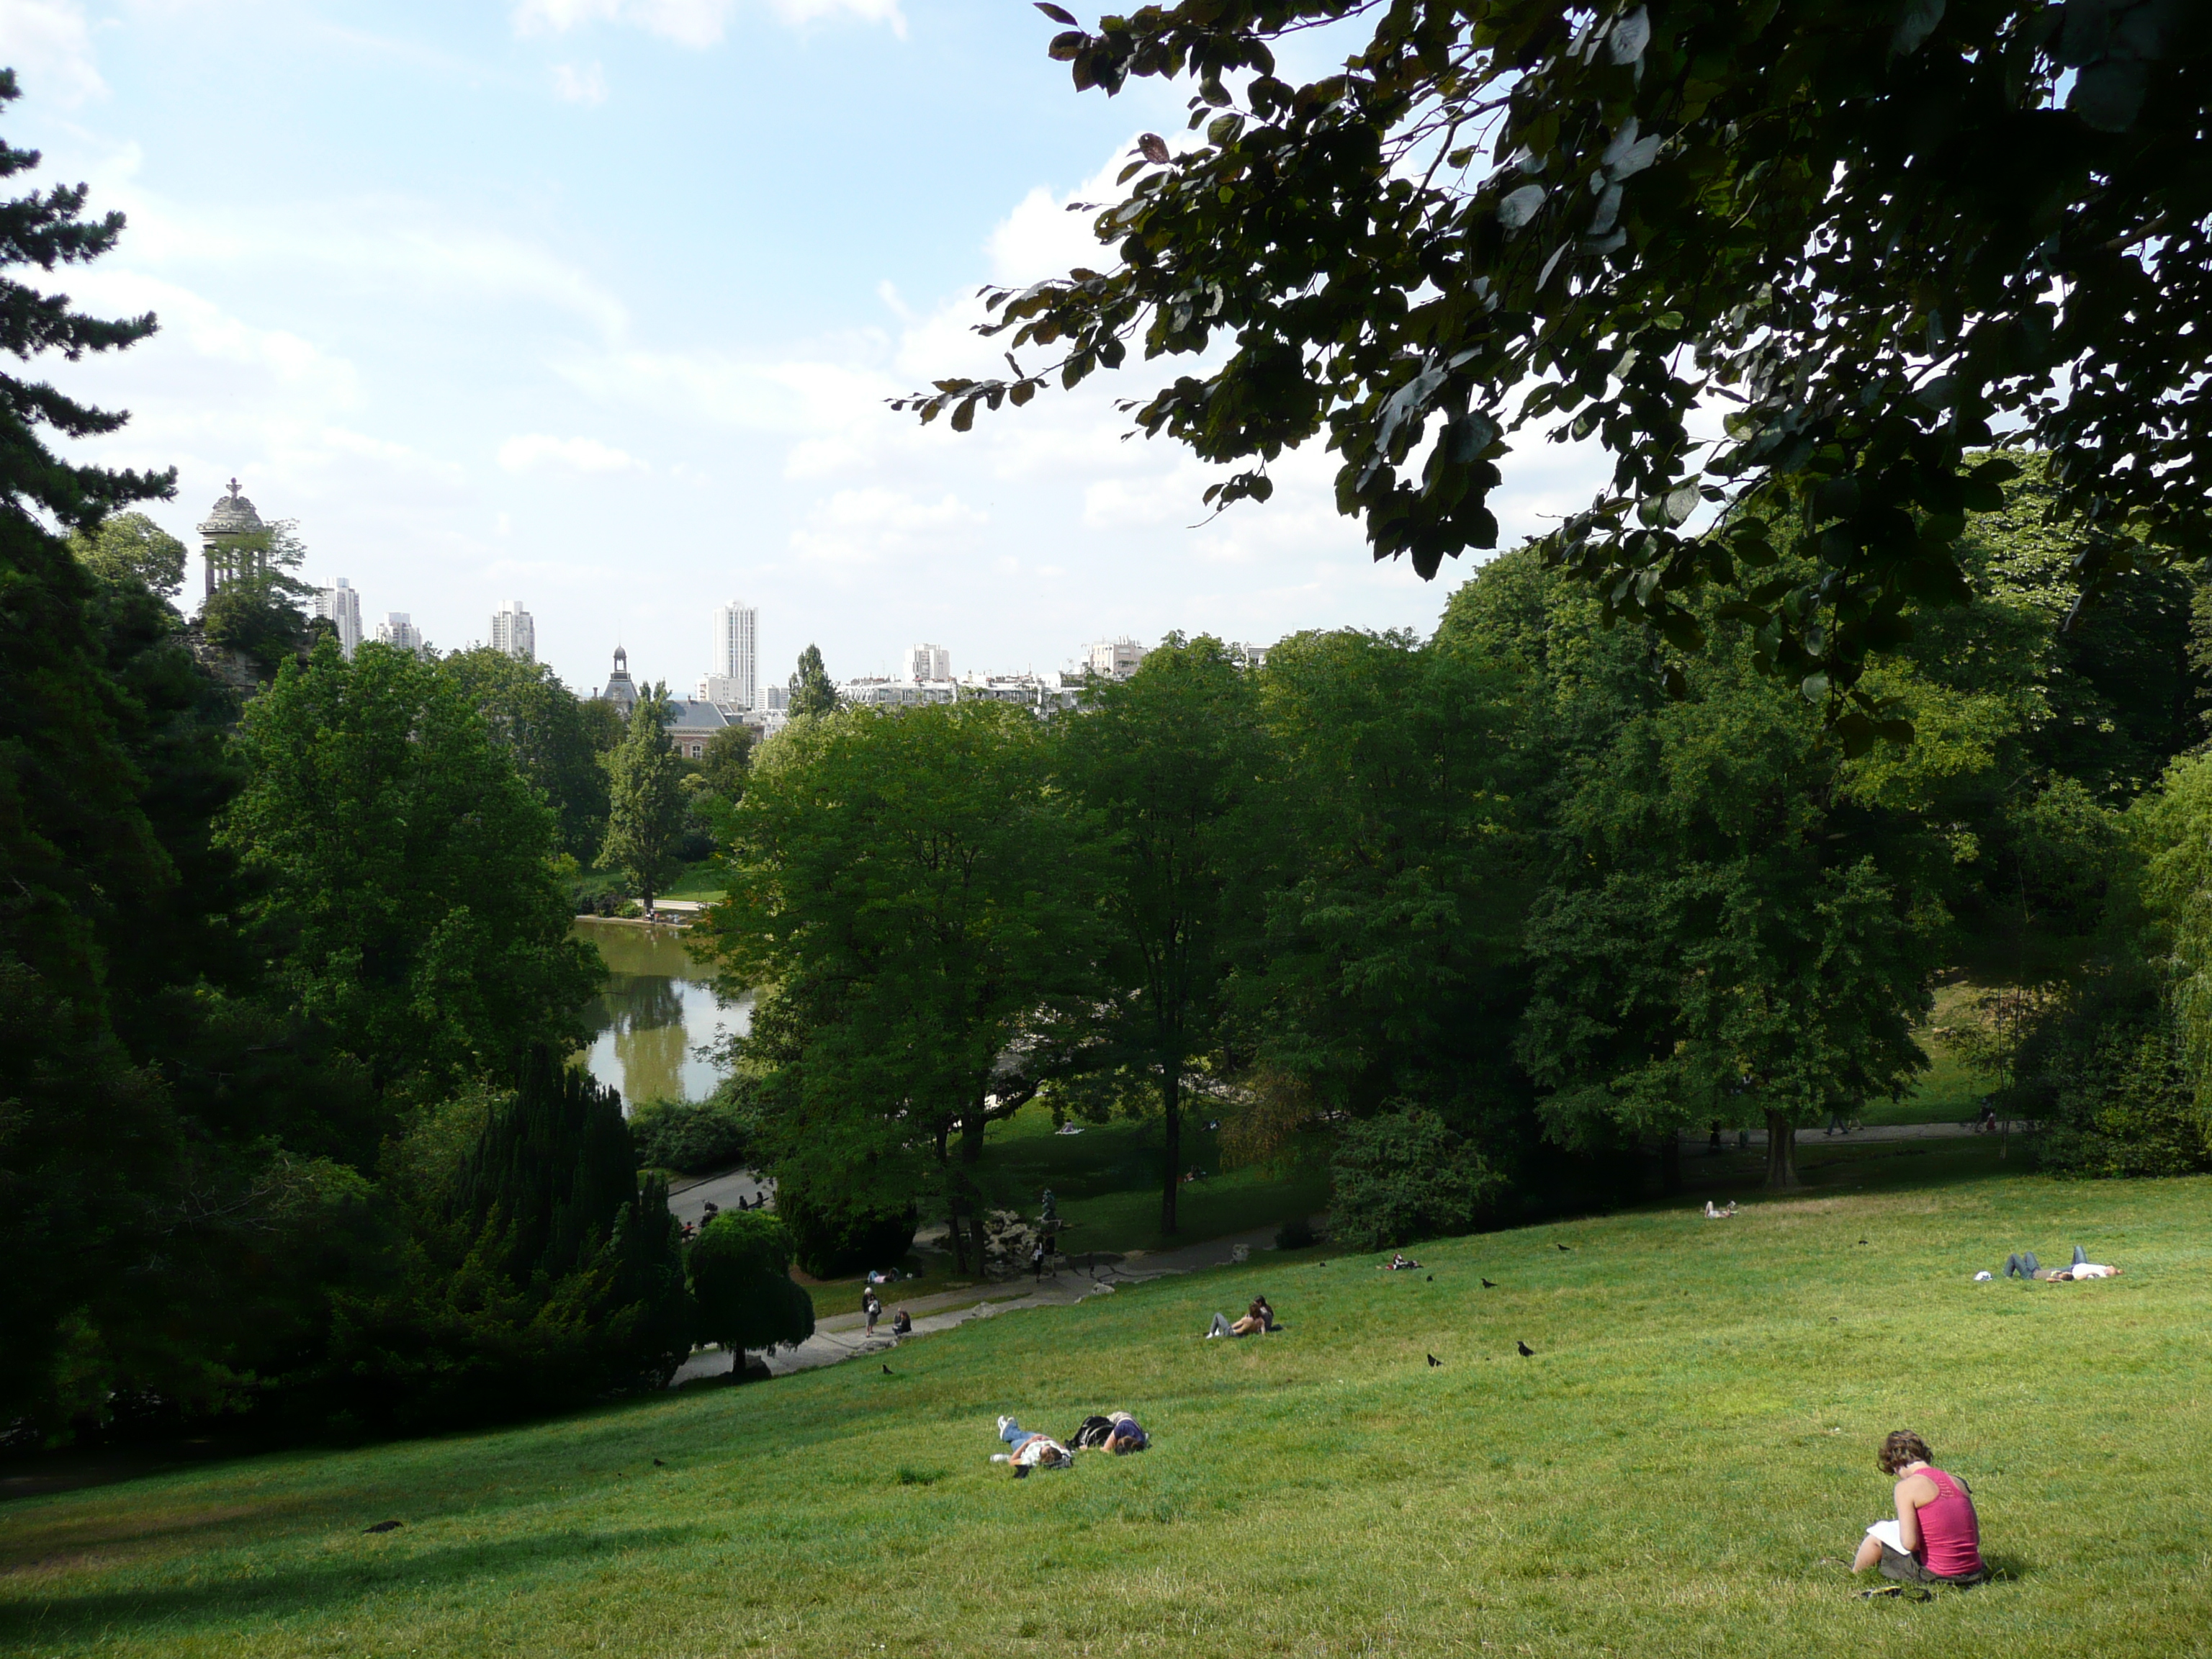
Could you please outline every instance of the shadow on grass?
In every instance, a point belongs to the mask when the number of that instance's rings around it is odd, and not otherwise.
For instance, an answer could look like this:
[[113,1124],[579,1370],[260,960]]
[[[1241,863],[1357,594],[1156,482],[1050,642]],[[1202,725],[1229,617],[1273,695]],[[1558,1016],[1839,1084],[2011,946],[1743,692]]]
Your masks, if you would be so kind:
[[0,1603],[0,1649],[23,1652],[30,1644],[130,1634],[138,1626],[162,1625],[190,1629],[209,1622],[233,1626],[246,1617],[276,1620],[313,1611],[323,1613],[385,1591],[457,1583],[493,1577],[526,1576],[574,1562],[640,1549],[665,1550],[692,1540],[700,1528],[663,1527],[605,1532],[550,1534],[501,1543],[471,1543],[413,1549],[405,1541],[358,1539],[356,1553],[337,1555],[287,1571],[141,1590],[109,1590]]

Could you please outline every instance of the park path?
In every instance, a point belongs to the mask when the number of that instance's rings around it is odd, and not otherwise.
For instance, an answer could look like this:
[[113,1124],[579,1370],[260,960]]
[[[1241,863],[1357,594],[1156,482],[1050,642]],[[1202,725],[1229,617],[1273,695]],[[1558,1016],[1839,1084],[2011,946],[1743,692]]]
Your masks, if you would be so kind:
[[[1831,1135],[1820,1129],[1799,1127],[1796,1137],[1801,1148],[1817,1143],[1850,1144],[1966,1138],[1978,1132],[1976,1126],[1953,1121],[1870,1126]],[[1685,1130],[1680,1138],[1685,1152],[1707,1151],[1709,1131]],[[2015,1136],[2031,1133],[2033,1126],[2025,1121],[2000,1121],[2000,1127]],[[1765,1148],[1769,1136],[1764,1129],[1748,1130],[1745,1144],[1753,1148]],[[1734,1150],[1735,1143],[1734,1132],[1723,1132],[1723,1149]]]
[[[819,1317],[814,1336],[794,1348],[781,1348],[765,1357],[769,1371],[777,1376],[839,1363],[860,1356],[886,1354],[899,1344],[889,1333],[890,1316],[902,1305],[914,1316],[913,1338],[956,1328],[963,1323],[1028,1309],[1072,1305],[1090,1297],[1112,1294],[1116,1286],[1244,1261],[1255,1250],[1270,1248],[1277,1228],[1268,1227],[1164,1251],[1130,1253],[1117,1261],[1091,1268],[1066,1267],[1040,1281],[1011,1281],[963,1291],[950,1291],[902,1302],[887,1299],[883,1320],[872,1338],[866,1334],[864,1316],[855,1312]],[[732,1367],[730,1355],[719,1348],[696,1352],[671,1381],[673,1387],[695,1378],[726,1374]]]

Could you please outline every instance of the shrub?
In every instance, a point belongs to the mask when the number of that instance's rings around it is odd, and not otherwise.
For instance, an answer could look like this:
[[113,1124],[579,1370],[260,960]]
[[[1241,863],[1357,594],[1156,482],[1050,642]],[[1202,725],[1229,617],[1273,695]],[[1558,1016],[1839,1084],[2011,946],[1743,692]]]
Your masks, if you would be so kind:
[[892,1212],[858,1209],[818,1202],[786,1183],[776,1190],[776,1213],[789,1231],[799,1264],[807,1274],[818,1279],[834,1279],[867,1268],[896,1263],[908,1253],[920,1218],[915,1206]]
[[1437,1114],[1419,1108],[1391,1111],[1345,1126],[1333,1163],[1334,1202],[1330,1231],[1347,1243],[1378,1249],[1419,1237],[1469,1232],[1489,1219],[1508,1186],[1504,1176],[1488,1167],[1480,1152]]
[[2057,1174],[2096,1178],[2178,1176],[2212,1169],[2212,1149],[2172,1031],[2137,1027],[2109,1033],[2078,1055],[2056,1083],[2039,1151],[2040,1163]]
[[742,1370],[742,1350],[803,1342],[814,1332],[815,1315],[811,1296],[788,1278],[793,1245],[788,1231],[778,1218],[757,1212],[720,1213],[702,1230],[688,1252],[688,1269],[701,1334],[733,1352],[733,1373]]
[[731,1168],[744,1164],[750,1147],[751,1120],[746,1109],[726,1089],[703,1102],[652,1100],[633,1107],[629,1125],[641,1165],[693,1173]]

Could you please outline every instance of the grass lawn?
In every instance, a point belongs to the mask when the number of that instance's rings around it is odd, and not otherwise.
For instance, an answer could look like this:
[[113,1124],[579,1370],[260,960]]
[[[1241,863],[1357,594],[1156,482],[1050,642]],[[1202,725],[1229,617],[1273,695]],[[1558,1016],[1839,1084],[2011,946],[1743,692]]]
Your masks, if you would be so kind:
[[727,876],[726,870],[711,860],[690,866],[658,896],[680,900],[719,901],[726,896]]
[[[706,1389],[532,1427],[352,1451],[276,1455],[0,1506],[0,1651],[29,1656],[772,1655],[1692,1655],[2165,1656],[2205,1652],[2212,1633],[2212,1529],[2202,1494],[2212,1456],[2212,1252],[2204,1227],[2212,1181],[2062,1185],[2027,1176],[1883,1187],[1818,1191],[1709,1224],[1686,1206],[1420,1246],[1424,1273],[1382,1275],[1368,1259],[1312,1253],[1125,1291],[1073,1309],[1005,1315],[911,1345],[892,1357],[738,1389]],[[1858,1602],[1840,1565],[1888,1499],[1872,1449],[1895,1426],[1916,1427],[1978,1494],[1987,1553],[2009,1581],[1923,1605]],[[1016,1482],[987,1461],[1000,1411],[1064,1432],[1086,1411],[1131,1407],[1156,1434],[1153,1451]],[[2129,1270],[2122,1280],[2075,1286],[1969,1282],[2015,1247],[2061,1257],[2076,1239]],[[1203,1341],[1206,1317],[1265,1288],[1291,1328],[1265,1340]]]
[[1969,1121],[1979,1117],[1982,1100],[1991,1086],[1990,1080],[1967,1067],[1942,1035],[1947,1027],[1965,1015],[1966,1000],[1979,994],[1980,987],[1960,982],[1937,988],[1929,1024],[1916,1030],[1914,1035],[1933,1063],[1904,1101],[1881,1099],[1867,1102],[1860,1115],[1864,1124],[1874,1125]]

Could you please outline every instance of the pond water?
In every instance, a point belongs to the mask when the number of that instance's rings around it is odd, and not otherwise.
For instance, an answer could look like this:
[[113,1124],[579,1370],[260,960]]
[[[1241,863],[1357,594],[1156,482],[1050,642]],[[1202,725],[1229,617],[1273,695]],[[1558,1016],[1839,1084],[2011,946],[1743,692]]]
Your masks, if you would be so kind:
[[726,1003],[714,994],[711,970],[691,957],[678,929],[609,920],[578,919],[574,935],[597,945],[610,971],[605,988],[584,1012],[593,1037],[584,1062],[595,1079],[620,1091],[625,1105],[657,1098],[701,1100],[714,1093],[723,1069],[698,1055],[697,1048],[726,1035],[744,1035],[750,1030],[753,998],[750,991]]

